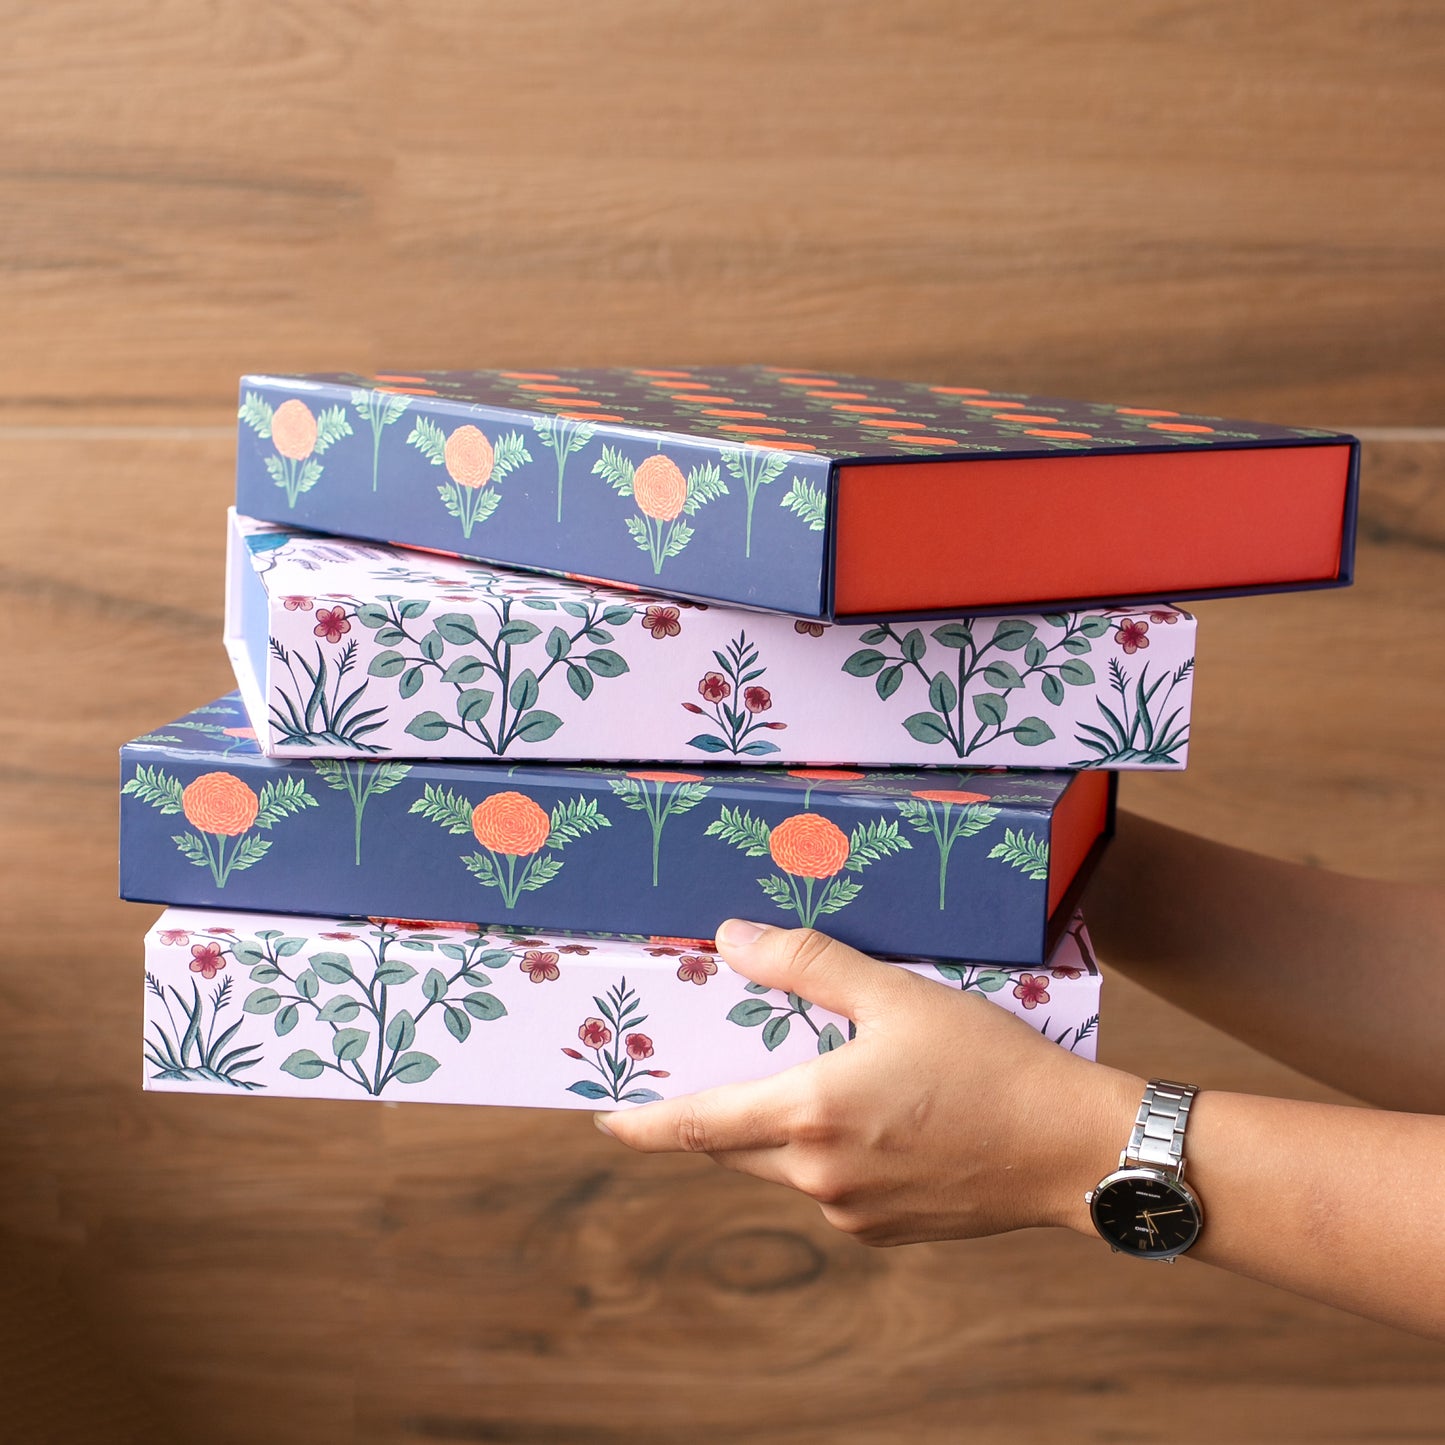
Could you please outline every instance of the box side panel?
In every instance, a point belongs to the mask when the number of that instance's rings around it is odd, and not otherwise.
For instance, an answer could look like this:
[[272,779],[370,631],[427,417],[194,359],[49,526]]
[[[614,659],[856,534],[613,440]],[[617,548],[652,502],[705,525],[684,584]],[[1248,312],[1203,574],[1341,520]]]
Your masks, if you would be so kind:
[[[599,1109],[626,1107],[779,1071],[848,1043],[849,1020],[778,993],[753,994],[710,954],[610,940],[548,937],[525,941],[467,931],[171,909],[146,939],[145,1077],[147,1088],[213,1093]],[[1066,1048],[1092,1058],[1100,981],[1069,936],[1054,959],[1075,978],[903,965],[949,987],[980,992]]]
[[781,926],[818,926],[873,953],[1023,965],[1041,962],[1047,917],[1049,808],[1057,789],[1029,793],[1031,774],[1012,774],[992,807],[980,808],[968,774],[897,780],[845,795],[798,780],[732,780],[731,776],[605,770],[346,761],[281,762],[239,752],[153,758],[145,793],[123,797],[124,897],[192,906],[493,921],[517,926],[706,938],[729,916],[752,917]]
[[252,377],[243,379],[238,437],[237,506],[247,516],[339,534],[436,550],[516,567],[579,575],[802,616],[822,615],[828,459],[735,441],[696,438],[620,425],[600,411],[593,420],[298,379]]
[[839,617],[858,617],[1055,605],[1062,598],[1117,602],[1167,596],[1199,596],[1336,583],[1348,574],[1351,478],[1357,446],[1349,439],[1335,438],[1328,444],[1217,446],[1195,452],[1100,454],[843,466],[839,478],[834,606]]

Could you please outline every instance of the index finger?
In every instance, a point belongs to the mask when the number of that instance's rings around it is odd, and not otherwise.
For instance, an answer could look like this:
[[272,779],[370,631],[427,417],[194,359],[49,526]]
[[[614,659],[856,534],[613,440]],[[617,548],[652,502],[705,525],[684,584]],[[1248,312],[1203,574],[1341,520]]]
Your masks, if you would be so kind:
[[767,1078],[723,1085],[691,1095],[594,1116],[598,1129],[640,1152],[678,1152],[713,1153],[780,1147],[787,1143],[792,1109],[788,1079],[801,1065]]

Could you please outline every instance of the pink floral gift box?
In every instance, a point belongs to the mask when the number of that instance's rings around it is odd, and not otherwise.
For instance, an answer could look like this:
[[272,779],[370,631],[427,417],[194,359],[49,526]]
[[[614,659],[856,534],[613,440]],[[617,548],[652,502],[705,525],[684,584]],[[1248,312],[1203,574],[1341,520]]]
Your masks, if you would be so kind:
[[772,763],[909,767],[951,765],[1086,769],[1180,769],[1188,755],[1196,619],[1169,605],[908,623],[840,624],[657,598],[572,578],[521,574],[466,560],[288,530],[231,515],[226,637],[241,692],[263,751],[275,757]]
[[[847,1044],[852,1023],[800,998],[751,985],[721,962],[710,944],[685,939],[538,934],[421,920],[317,918],[175,908],[166,911],[146,938],[144,1084],[148,1090],[596,1109],[633,1105],[770,1074]],[[898,962],[944,987],[981,993],[1071,1052],[1095,1057],[1101,981],[1082,920],[1076,915],[1045,966],[1010,971],[966,963]]]

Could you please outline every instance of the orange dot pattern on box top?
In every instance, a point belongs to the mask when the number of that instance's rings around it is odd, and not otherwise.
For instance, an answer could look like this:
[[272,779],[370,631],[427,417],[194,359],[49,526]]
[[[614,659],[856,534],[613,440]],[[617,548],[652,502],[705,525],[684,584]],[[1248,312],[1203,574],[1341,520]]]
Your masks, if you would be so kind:
[[804,813],[791,816],[772,828],[769,840],[769,852],[774,862],[785,871],[796,876],[811,878],[832,877],[843,868],[850,851],[847,837],[834,822],[818,814]]
[[193,780],[182,792],[182,810],[187,820],[200,831],[227,837],[237,836],[254,825],[259,811],[259,797],[243,780],[228,772],[218,771],[204,774]]
[[550,816],[531,798],[514,790],[491,794],[474,808],[472,814],[472,831],[481,845],[495,852],[521,857],[535,854],[544,846],[551,832]]

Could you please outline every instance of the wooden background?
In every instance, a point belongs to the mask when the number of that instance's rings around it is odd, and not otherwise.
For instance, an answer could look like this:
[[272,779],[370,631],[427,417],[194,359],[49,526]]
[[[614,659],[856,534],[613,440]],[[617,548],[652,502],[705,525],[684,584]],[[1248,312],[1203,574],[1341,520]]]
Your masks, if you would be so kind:
[[[764,360],[1364,429],[1361,584],[1350,592],[1207,604],[1190,771],[1124,782],[1127,805],[1279,855],[1379,876],[1438,880],[1445,871],[1441,608],[1445,601],[1445,8],[1436,2],[1093,0],[999,6],[931,0],[581,0],[347,4],[300,0],[0,3],[0,483],[0,658],[0,1394],[12,1439],[112,1442],[727,1442],[1388,1441],[1445,1439],[1445,1349],[1196,1266],[1131,1270],[1084,1240],[1030,1233],[969,1245],[870,1253],[829,1232],[806,1202],[685,1158],[635,1159],[596,1136],[584,1115],[141,1095],[139,938],[155,910],[114,902],[115,746],[229,686],[219,639],[222,514],[230,484],[235,379],[242,370]],[[1102,1046],[1110,1061],[1221,1086],[1325,1097],[1321,1089],[1113,979]]]

